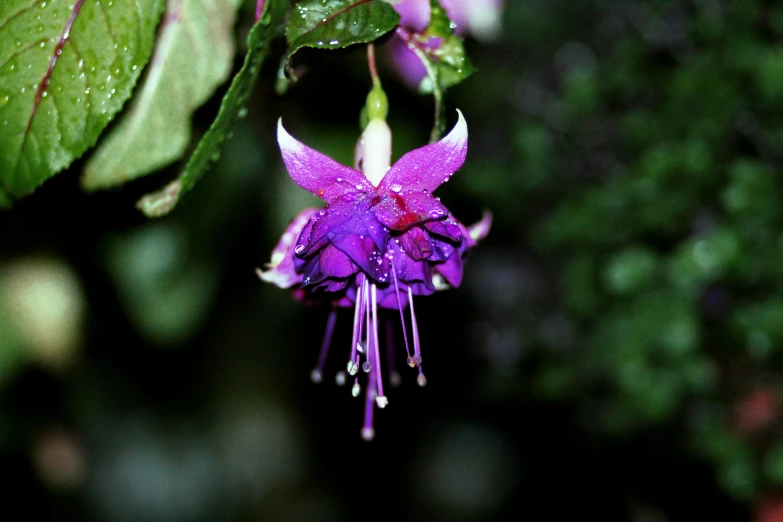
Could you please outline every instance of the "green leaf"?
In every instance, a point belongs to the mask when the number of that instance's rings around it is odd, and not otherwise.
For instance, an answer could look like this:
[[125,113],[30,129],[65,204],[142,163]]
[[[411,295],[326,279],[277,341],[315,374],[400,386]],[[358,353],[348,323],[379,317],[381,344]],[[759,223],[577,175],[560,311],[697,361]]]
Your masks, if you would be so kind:
[[309,47],[323,49],[336,49],[359,43],[371,42],[390,31],[399,23],[400,17],[390,4],[382,0],[304,0],[297,5],[286,29],[286,35],[289,47],[285,60],[286,64],[297,51],[303,47]]
[[156,27],[164,5],[164,0],[137,0],[132,2],[120,0],[4,0],[0,5],[0,127],[2,131],[0,142],[0,191],[8,193],[0,197],[0,204],[27,194],[80,156],[95,143],[99,135],[127,100],[152,50]]
[[280,11],[274,8],[274,0],[266,2],[264,13],[259,20],[251,29],[247,38],[248,51],[240,71],[235,75],[229,88],[222,100],[218,115],[199,143],[185,166],[176,179],[158,191],[144,196],[137,202],[137,206],[147,217],[160,217],[171,211],[185,193],[191,189],[205,172],[220,155],[222,144],[229,137],[238,120],[247,114],[246,105],[255,84],[259,71],[269,51],[269,43],[273,34],[272,29],[277,18],[274,14]]
[[[438,0],[431,0],[430,5],[431,16],[428,26],[423,32],[410,32],[400,27],[397,32],[407,46],[421,61],[427,72],[427,76],[418,87],[422,93],[432,93],[435,99],[435,121],[430,138],[431,143],[437,141],[445,131],[445,118],[443,108],[443,94],[446,89],[460,83],[475,71],[465,52],[462,39],[453,33],[453,24]],[[433,44],[433,38],[441,39],[438,45]]]
[[169,0],[152,59],[128,110],[123,113],[119,122],[101,142],[86,166],[82,180],[83,187],[88,190],[107,188],[147,174],[182,157],[191,139],[191,118],[194,111],[207,100],[229,75],[233,64],[234,46],[232,29],[240,0],[221,1],[213,0]]

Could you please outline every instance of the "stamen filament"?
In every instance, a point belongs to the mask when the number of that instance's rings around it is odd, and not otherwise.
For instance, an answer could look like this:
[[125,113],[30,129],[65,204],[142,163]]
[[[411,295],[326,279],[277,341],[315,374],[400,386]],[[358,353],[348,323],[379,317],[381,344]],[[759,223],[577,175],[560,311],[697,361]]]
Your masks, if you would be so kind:
[[390,256],[391,271],[395,287],[395,293],[397,301],[403,333],[404,340],[406,352],[409,359],[411,355],[409,345],[406,324],[404,317],[403,308],[400,296],[400,291],[394,265],[393,257]]
[[411,323],[413,335],[414,353],[414,361],[416,365],[420,365],[422,361],[420,346],[418,329],[417,324],[413,303],[413,297],[411,289],[409,285],[408,290],[408,294],[411,318]]
[[373,327],[372,331],[373,337],[373,354],[375,370],[375,382],[377,390],[377,395],[376,402],[380,408],[384,408],[388,403],[388,399],[384,396],[382,383],[382,379],[379,349],[378,326],[377,293],[377,287],[373,282],[371,291],[372,323]]
[[317,366],[311,373],[311,380],[315,383],[320,383],[323,379],[323,373],[328,351],[331,343],[337,316],[337,312],[335,307],[332,307],[330,311],[324,336],[322,343]]
[[394,334],[392,321],[387,318],[385,322],[386,344],[386,348],[387,364],[389,368],[389,381],[392,387],[398,387],[402,381],[400,375],[396,370],[394,359]]

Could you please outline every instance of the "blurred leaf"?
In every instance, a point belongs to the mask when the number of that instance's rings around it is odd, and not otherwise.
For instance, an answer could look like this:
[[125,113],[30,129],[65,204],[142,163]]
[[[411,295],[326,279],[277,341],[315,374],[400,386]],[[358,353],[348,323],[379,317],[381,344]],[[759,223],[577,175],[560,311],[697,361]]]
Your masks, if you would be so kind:
[[[21,197],[67,166],[94,144],[102,131],[128,98],[152,50],[156,27],[164,4],[163,0],[113,1],[31,2],[27,0],[5,0],[0,5],[0,119],[3,123],[3,137],[0,141],[0,192],[5,191],[13,198]],[[9,199],[5,194],[0,201]]]
[[234,44],[232,28],[240,1],[169,0],[151,63],[131,104],[118,123],[102,141],[85,168],[81,184],[88,190],[107,188],[144,175],[180,158],[184,154],[191,137],[191,119],[193,112],[209,98],[230,73],[233,64]]
[[286,29],[286,35],[289,47],[285,58],[286,66],[294,54],[303,47],[309,47],[321,49],[340,49],[354,44],[371,42],[390,31],[399,23],[400,17],[390,4],[382,0],[303,0],[297,4]]
[[197,146],[178,178],[158,191],[144,196],[137,202],[137,206],[147,217],[160,217],[171,211],[185,193],[189,191],[212,164],[219,158],[223,142],[230,137],[238,120],[246,116],[248,102],[262,65],[269,51],[269,46],[273,33],[272,29],[277,19],[272,15],[280,11],[273,7],[275,0],[269,0],[261,17],[249,32],[247,39],[248,50],[243,65],[232,81],[231,85],[222,100],[218,115]]
[[107,263],[123,304],[132,320],[142,335],[153,342],[163,345],[173,345],[183,342],[196,331],[209,309],[217,289],[218,275],[215,267],[190,254],[187,236],[182,229],[169,222],[150,224],[127,235],[111,238],[107,245]]

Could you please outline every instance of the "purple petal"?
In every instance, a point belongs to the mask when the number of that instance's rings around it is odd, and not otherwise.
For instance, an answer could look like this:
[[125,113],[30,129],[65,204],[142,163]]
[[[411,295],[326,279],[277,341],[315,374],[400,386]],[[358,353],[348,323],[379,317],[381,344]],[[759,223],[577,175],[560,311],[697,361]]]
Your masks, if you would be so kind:
[[302,276],[296,272],[294,264],[294,248],[298,237],[312,216],[320,210],[312,207],[304,210],[289,224],[272,253],[271,260],[267,266],[269,270],[263,271],[257,268],[257,273],[260,279],[274,284],[282,288],[288,288],[301,282]]
[[450,216],[448,220],[443,220],[431,221],[424,224],[424,227],[431,233],[447,238],[456,243],[459,243],[463,237],[463,228]]
[[426,261],[417,261],[408,256],[394,240],[389,242],[388,252],[393,261],[393,267],[397,278],[399,282],[409,285],[416,295],[428,295],[434,291],[434,287],[432,283],[432,273],[430,264]]
[[352,234],[339,234],[331,239],[332,244],[343,252],[370,277],[376,281],[384,283],[389,281],[389,264],[388,260],[378,248],[371,237]]
[[374,213],[382,224],[393,230],[405,230],[411,226],[425,221],[441,219],[449,214],[448,210],[437,198],[426,192],[393,192],[383,196],[381,200],[373,209]]
[[283,160],[291,178],[297,185],[330,203],[348,191],[369,192],[373,187],[360,172],[340,164],[327,156],[305,145],[294,138],[285,130],[280,119],[278,123],[278,140]]
[[403,0],[394,4],[393,7],[401,15],[400,25],[417,31],[423,30],[426,26],[430,17],[430,9],[428,0]]
[[450,133],[438,142],[416,149],[406,154],[397,161],[386,174],[377,188],[379,193],[394,193],[400,190],[421,192],[425,191],[431,193],[461,167],[464,162],[467,152],[467,142],[468,134],[466,122],[461,112],[457,110],[459,116],[458,121]]
[[459,252],[455,249],[454,254],[449,257],[444,263],[440,263],[433,266],[434,273],[441,275],[452,287],[457,287],[461,284],[463,272],[463,264],[462,257]]
[[[327,279],[343,279],[349,277],[357,272],[357,267],[353,264],[348,256],[332,245],[328,245],[315,255],[307,259],[302,266],[303,285],[315,285],[320,283]],[[344,283],[341,288],[345,287]]]
[[416,261],[420,261],[430,258],[433,253],[433,245],[428,234],[418,227],[412,227],[399,237],[399,244],[403,251],[412,259]]
[[421,83],[427,76],[427,71],[421,60],[407,45],[401,38],[397,37],[392,39],[389,43],[390,48],[389,50],[390,62],[401,78],[411,89],[418,90]]

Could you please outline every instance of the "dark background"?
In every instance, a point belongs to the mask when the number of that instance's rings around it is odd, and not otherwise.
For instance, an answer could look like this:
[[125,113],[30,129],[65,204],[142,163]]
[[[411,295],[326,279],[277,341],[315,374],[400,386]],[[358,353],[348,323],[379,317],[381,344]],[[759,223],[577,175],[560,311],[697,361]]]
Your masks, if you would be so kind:
[[[477,72],[446,95],[450,125],[461,108],[470,131],[468,161],[438,195],[459,219],[470,224],[489,208],[496,218],[490,236],[469,256],[462,288],[416,301],[429,385],[419,389],[411,369],[376,420],[376,439],[368,445],[359,438],[363,405],[331,379],[344,366],[350,319],[341,315],[324,384],[310,383],[327,315],[324,309],[301,307],[286,291],[258,282],[253,269],[264,264],[286,223],[313,200],[287,178],[273,137],[277,117],[300,140],[350,165],[369,80],[363,50],[303,51],[296,58],[307,72],[284,96],[274,94],[275,67],[283,47],[268,61],[246,117],[215,167],[171,216],[151,222],[133,208],[136,199],[176,174],[176,168],[109,192],[87,195],[78,190],[81,161],[0,216],[0,469],[7,486],[2,518],[114,521],[289,520],[520,520],[591,518],[609,521],[782,520],[783,446],[779,413],[781,344],[783,340],[783,239],[780,168],[783,157],[783,6],[775,2],[703,0],[691,2],[508,0],[501,36],[493,42],[466,41]],[[409,90],[388,66],[383,42],[377,46],[397,156],[426,142],[432,122],[432,100]],[[194,127],[203,133],[218,108],[218,97],[198,112]]]

